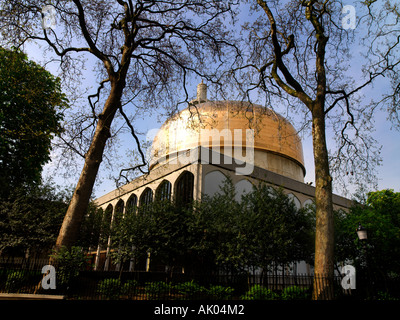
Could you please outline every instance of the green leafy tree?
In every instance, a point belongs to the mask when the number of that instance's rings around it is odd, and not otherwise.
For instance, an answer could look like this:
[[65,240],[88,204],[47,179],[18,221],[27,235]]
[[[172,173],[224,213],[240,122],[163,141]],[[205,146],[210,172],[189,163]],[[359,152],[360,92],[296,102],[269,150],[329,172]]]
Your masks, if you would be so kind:
[[123,215],[121,211],[116,210],[114,219],[110,224],[111,218],[106,209],[103,215],[102,230],[100,236],[102,247],[110,246],[112,260],[114,264],[120,264],[122,270],[124,263],[128,261],[138,261],[146,256],[148,250],[154,251],[156,246],[155,243],[157,228],[153,205],[152,203],[147,206],[138,209],[136,208],[127,209]]
[[114,263],[119,263],[123,264],[127,261],[138,260],[144,257],[148,251],[151,252],[152,261],[156,260],[160,263],[173,267],[177,265],[183,266],[187,252],[188,244],[187,239],[188,227],[187,229],[188,213],[192,211],[185,207],[179,206],[169,201],[157,201],[153,203],[141,208],[126,211],[124,215],[117,212],[112,223],[110,231],[111,240],[112,256]]
[[230,269],[233,267],[237,270],[243,269],[247,264],[245,260],[245,251],[241,249],[245,239],[240,234],[238,228],[240,209],[240,205],[234,199],[235,196],[233,184],[228,180],[222,187],[220,192],[210,197],[203,195],[201,202],[197,203],[194,211],[189,222],[189,234],[192,236],[191,247],[197,259],[197,263],[203,271],[212,271],[217,266]]
[[193,215],[190,224],[190,233],[194,239],[192,246],[193,250],[207,262],[232,270],[243,271],[251,266],[260,267],[266,270],[274,263],[283,264],[301,260],[311,261],[313,249],[313,220],[308,211],[296,209],[293,202],[284,194],[282,190],[269,187],[264,184],[254,188],[252,192],[243,197],[241,203],[235,202],[235,193],[233,185],[228,181],[219,193],[210,198],[204,197]]
[[54,187],[46,184],[31,188],[29,192],[20,190],[13,191],[9,199],[4,199],[0,200],[0,252],[4,254],[13,255],[23,255],[28,251],[33,255],[49,251],[53,246],[64,215],[68,204],[65,193],[56,191]]
[[252,245],[255,264],[265,270],[271,269],[272,266],[287,264],[296,261],[306,260],[310,262],[312,258],[313,246],[313,221],[307,210],[298,210],[291,199],[280,189],[274,188],[261,183],[250,193],[244,197],[243,201],[244,205],[243,215],[247,220],[251,219],[252,223],[247,225],[247,232],[252,238]]
[[[356,269],[365,267],[366,262],[370,272],[382,275],[400,275],[400,225],[399,221],[400,213],[400,193],[389,189],[368,193],[366,203],[353,206],[348,214],[344,213],[338,214],[336,219],[337,229],[337,240],[336,249],[337,261],[349,261],[355,264]],[[364,246],[358,239],[356,232],[359,223],[368,230],[368,238]]]
[[[0,199],[0,253],[6,255],[23,256],[28,252],[31,257],[49,253],[53,247],[72,193],[68,188],[64,190],[54,186],[53,180],[27,189],[13,190],[8,199]],[[101,229],[101,223],[102,215],[94,204],[90,203],[87,212],[84,217],[79,234],[77,245],[86,250],[90,248],[96,248],[99,241],[99,233]]]
[[192,214],[192,210],[190,205],[183,206],[173,202],[167,201],[156,201],[153,205],[151,209],[153,215],[156,228],[153,232],[153,242],[150,248],[152,251],[152,255],[156,256],[161,263],[171,267],[171,271],[176,266],[183,266],[186,262],[188,251],[188,241],[189,237],[187,224],[189,219],[189,214]]
[[67,286],[78,276],[80,271],[84,270],[86,259],[84,250],[80,247],[73,247],[69,248],[63,247],[59,250],[55,250],[52,256],[53,260],[57,268],[57,282],[63,286]]
[[266,270],[274,263],[280,265],[302,260],[311,262],[313,249],[313,219],[307,210],[297,210],[293,202],[282,191],[262,184],[243,198],[241,202],[236,202],[234,185],[228,180],[222,187],[220,192],[211,197],[203,196],[201,201],[190,206],[183,207],[172,202],[155,202],[143,208],[127,210],[123,216],[117,211],[108,233],[104,233],[104,242],[110,235],[113,262],[122,264],[128,261],[142,259],[150,249],[151,260],[170,267],[185,266],[185,273],[194,272],[212,273],[220,269],[229,271],[244,272],[250,267],[260,267]]
[[39,183],[41,179],[42,166],[50,160],[51,142],[53,137],[61,132],[62,111],[67,105],[67,100],[61,90],[60,80],[37,64],[28,60],[25,54],[17,50],[7,50],[0,47],[0,172],[0,197],[8,197],[11,190]]
[[103,220],[103,231],[101,235],[103,246],[107,245],[109,238],[111,248],[114,249],[111,254],[112,260],[114,264],[120,264],[123,268],[124,263],[132,259],[138,258],[144,255],[147,249],[148,237],[151,233],[151,230],[149,222],[151,218],[149,215],[144,215],[133,210],[126,210],[124,217],[120,212],[116,211],[114,221],[110,224],[108,215],[103,215],[107,218]]

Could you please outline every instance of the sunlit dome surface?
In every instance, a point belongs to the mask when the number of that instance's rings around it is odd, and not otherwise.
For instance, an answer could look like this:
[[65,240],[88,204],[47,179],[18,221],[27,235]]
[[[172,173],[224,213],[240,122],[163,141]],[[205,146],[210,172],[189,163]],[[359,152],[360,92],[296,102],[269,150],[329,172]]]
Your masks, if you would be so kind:
[[[153,142],[152,151],[151,169],[171,159],[177,152],[190,150],[199,146],[215,150],[219,149],[220,153],[232,152],[232,147],[242,148],[245,153],[246,143],[246,129],[254,129],[254,165],[303,182],[305,173],[302,143],[294,127],[280,115],[270,109],[257,105],[244,102],[232,101],[203,101],[207,98],[203,95],[202,99],[167,120],[161,127]],[[214,133],[217,138],[213,140],[210,133]],[[198,91],[198,98],[202,95]]]

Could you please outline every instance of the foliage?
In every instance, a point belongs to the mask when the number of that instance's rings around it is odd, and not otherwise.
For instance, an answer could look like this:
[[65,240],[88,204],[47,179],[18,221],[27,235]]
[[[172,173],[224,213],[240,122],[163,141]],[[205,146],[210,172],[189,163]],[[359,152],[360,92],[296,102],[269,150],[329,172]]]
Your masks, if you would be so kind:
[[99,282],[97,288],[97,292],[103,296],[101,297],[105,297],[109,299],[118,299],[121,294],[121,287],[122,289],[121,281],[120,279],[116,279],[108,278]]
[[100,233],[102,229],[102,224],[103,214],[102,210],[97,207],[93,202],[90,202],[88,207],[87,212],[83,219],[81,226],[78,240],[76,246],[84,248],[96,248],[99,244],[100,237]]
[[118,277],[117,279],[111,278],[107,278],[100,281],[97,286],[97,293],[101,295],[103,299],[106,298],[112,300],[119,299],[123,295],[129,295],[134,293],[139,283],[135,280],[127,280],[126,282],[122,282]]
[[[166,281],[158,281],[146,282],[144,286],[144,291],[148,300],[153,300],[164,299],[172,294],[173,294],[175,298],[182,299],[191,299],[208,297],[214,300],[223,300],[232,298],[234,289],[229,287],[218,285],[211,285],[207,288],[198,284],[194,280],[186,282],[175,284],[164,282]],[[117,299],[123,296],[133,295],[140,284],[135,280],[129,280],[124,283],[121,279],[107,278],[99,282],[97,286],[97,293],[103,297],[109,299]]]
[[53,246],[64,215],[67,207],[67,198],[64,192],[57,191],[54,187],[49,184],[44,184],[33,187],[28,190],[25,189],[13,190],[9,199],[0,199],[0,252],[6,253],[10,255],[23,255],[28,249],[31,254],[46,252]]
[[310,293],[307,289],[298,287],[299,286],[289,286],[291,287],[287,287],[282,290],[281,295],[282,300],[308,300],[312,297]]
[[171,285],[163,281],[159,281],[157,282],[146,282],[145,285],[145,292],[147,295],[148,299],[152,299],[154,300],[161,299],[170,293]]
[[264,185],[254,187],[253,191],[243,197],[241,202],[235,201],[235,191],[231,182],[227,181],[220,193],[215,195],[211,198],[203,197],[201,203],[197,204],[195,211],[189,223],[190,232],[195,240],[192,245],[192,249],[199,255],[211,257],[218,266],[229,268],[233,268],[238,271],[246,270],[250,266],[256,266],[266,269],[274,261],[280,263],[288,263],[299,260],[311,260],[313,245],[313,233],[312,220],[306,210],[297,210],[291,200],[280,190]]
[[211,285],[207,291],[209,296],[214,300],[224,300],[231,299],[233,294],[234,290],[233,288],[219,285]]
[[123,293],[127,295],[133,295],[136,291],[137,288],[139,284],[137,280],[127,280],[123,285]]
[[235,193],[233,185],[229,180],[221,189],[221,192],[216,194],[212,197],[203,196],[201,202],[197,203],[188,223],[189,233],[191,236],[191,249],[200,257],[204,258],[202,266],[207,267],[208,262],[224,267],[232,266],[237,269],[242,268],[247,256],[241,249],[247,239],[244,235],[240,233],[240,224],[244,221],[240,221],[242,211],[239,203],[234,200]]
[[153,228],[152,235],[152,242],[150,248],[153,255],[157,256],[160,262],[168,266],[181,265],[188,249],[188,237],[189,237],[187,225],[188,219],[189,219],[190,207],[183,207],[177,204],[167,201],[162,202],[155,202],[151,207],[151,212],[146,214],[150,214],[152,217]]
[[0,169],[2,173],[0,179],[0,197],[5,198],[9,196],[10,192],[16,188],[23,188],[40,183],[41,179],[42,166],[50,160],[51,142],[54,135],[61,133],[61,122],[63,118],[61,108],[67,107],[67,100],[61,90],[60,79],[56,78],[43,68],[32,61],[28,60],[25,54],[17,50],[7,50],[0,47]]
[[156,202],[150,205],[133,210],[127,210],[122,218],[118,213],[110,228],[104,227],[105,232],[101,235],[105,246],[109,234],[111,237],[112,248],[118,249],[111,253],[114,263],[121,263],[134,259],[140,259],[150,252],[152,256],[156,256],[160,263],[171,266],[181,263],[186,252],[188,233],[186,224],[188,221],[188,209],[169,202]]
[[[31,256],[45,254],[50,252],[55,243],[57,234],[61,226],[71,195],[71,191],[67,188],[64,190],[55,186],[52,180],[28,188],[13,190],[10,194],[8,199],[0,199],[0,253],[16,256],[21,256],[28,252]],[[84,248],[97,247],[99,240],[101,214],[94,204],[90,203],[86,215],[84,216],[77,245]]]
[[[156,202],[144,208],[125,213],[124,217],[116,217],[111,227],[104,230],[110,230],[113,262],[118,263],[143,257],[149,250],[152,258],[169,267],[184,266],[186,272],[210,272],[218,267],[243,272],[250,266],[267,269],[274,262],[285,264],[295,261],[312,260],[313,242],[313,221],[308,210],[297,210],[292,201],[280,190],[263,185],[256,188],[239,202],[235,201],[235,191],[232,183],[228,181],[214,197],[204,197],[201,202],[183,208],[171,202]],[[103,237],[105,245],[107,237]]]
[[254,265],[266,269],[274,262],[280,264],[286,264],[295,261],[305,260],[310,261],[312,256],[313,248],[313,222],[306,209],[297,210],[293,202],[285,194],[282,189],[275,189],[264,184],[260,184],[250,193],[245,196],[243,200],[244,208],[243,216],[248,220],[252,221],[252,224],[247,223],[243,224],[247,227],[246,233],[251,237],[252,247],[256,249],[253,252]]
[[5,292],[13,293],[14,292],[24,292],[28,291],[34,287],[35,287],[42,277],[42,273],[38,270],[32,270],[21,268],[22,269],[16,269],[9,269],[11,270],[3,269],[2,275],[6,274],[5,282],[3,282],[4,276],[1,280],[1,284],[4,285]]
[[78,276],[80,271],[82,271],[86,263],[86,256],[84,252],[81,247],[73,247],[69,248],[65,247],[61,247],[61,248],[54,252],[55,253],[51,256],[54,260],[56,265],[57,278],[57,282],[61,285],[65,285]]
[[176,284],[174,287],[174,291],[175,291],[179,294],[183,294],[183,299],[193,299],[200,296],[200,297],[205,293],[207,292],[207,289],[192,280],[187,282]]
[[241,299],[246,300],[277,300],[279,299],[279,295],[271,290],[260,285],[253,285],[241,298]]
[[270,289],[264,287],[260,285],[253,285],[240,299],[247,300],[304,300],[308,300],[312,297],[308,289],[297,287],[299,286],[293,286],[285,287],[280,294],[277,293]]
[[155,206],[148,206],[145,208],[140,208],[140,210],[126,210],[124,216],[117,212],[114,220],[112,224],[110,224],[110,217],[105,213],[105,218],[103,226],[103,231],[101,235],[103,245],[106,245],[110,236],[112,248],[118,249],[111,253],[114,263],[123,263],[132,259],[139,259],[147,254],[147,251],[157,252],[156,243],[158,242],[156,238],[161,229],[157,229],[158,225],[156,225],[156,210]]
[[27,277],[25,273],[26,272],[16,271],[8,274],[5,286],[6,291],[9,292],[15,292],[26,282]]
[[[336,240],[337,261],[352,261],[356,267],[365,267],[367,263],[371,272],[387,275],[396,274],[400,274],[400,212],[400,194],[391,190],[382,190],[368,193],[365,205],[356,204],[352,207],[349,213],[337,213],[336,218],[336,227],[337,231]],[[356,232],[359,223],[367,229],[368,239],[364,244],[359,241]]]
[[381,301],[398,301],[399,299],[395,297],[393,297],[390,293],[381,291],[377,293],[377,295],[376,300]]

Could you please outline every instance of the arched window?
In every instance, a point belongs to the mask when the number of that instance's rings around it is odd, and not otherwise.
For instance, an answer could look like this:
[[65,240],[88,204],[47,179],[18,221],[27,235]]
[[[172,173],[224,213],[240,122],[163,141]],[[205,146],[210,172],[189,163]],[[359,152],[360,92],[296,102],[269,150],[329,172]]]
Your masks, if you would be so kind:
[[116,225],[120,223],[123,217],[124,209],[124,202],[121,198],[116,205],[115,207],[114,220],[114,225]]
[[312,206],[314,202],[312,199],[308,199],[304,201],[303,206],[305,208],[309,206]]
[[301,204],[299,200],[294,194],[290,193],[286,195],[290,198],[288,199],[291,199],[294,203],[295,205],[298,210],[301,208]]
[[163,180],[156,190],[155,194],[155,198],[157,201],[161,201],[170,200],[171,198],[171,192],[172,186],[170,182],[166,180]]
[[153,193],[152,189],[151,189],[147,187],[143,192],[141,196],[140,197],[140,201],[139,205],[141,206],[145,206],[151,204],[153,201]]
[[221,172],[217,170],[210,172],[205,175],[203,185],[203,193],[206,195],[210,196],[210,197],[216,194],[220,194],[221,192],[221,188],[224,184],[224,183],[227,179],[227,177]]
[[[112,205],[110,204],[109,204],[104,212],[103,216],[103,220],[101,228],[101,233],[104,235],[108,235],[110,231],[112,218],[113,213],[114,209]],[[104,245],[104,243],[101,244]]]
[[235,199],[237,202],[241,202],[242,198],[244,195],[249,193],[253,190],[253,186],[251,182],[246,179],[243,179],[241,180],[235,184]]
[[132,194],[127,201],[126,206],[126,212],[127,212],[131,213],[136,211],[137,203],[137,196],[134,194]]
[[113,212],[113,206],[110,204],[109,204],[104,212],[103,219],[104,223],[109,226],[111,223],[112,216]]
[[194,177],[194,176],[191,172],[185,171],[179,177],[176,182],[175,191],[175,198],[177,203],[180,204],[187,204],[192,202],[193,200]]

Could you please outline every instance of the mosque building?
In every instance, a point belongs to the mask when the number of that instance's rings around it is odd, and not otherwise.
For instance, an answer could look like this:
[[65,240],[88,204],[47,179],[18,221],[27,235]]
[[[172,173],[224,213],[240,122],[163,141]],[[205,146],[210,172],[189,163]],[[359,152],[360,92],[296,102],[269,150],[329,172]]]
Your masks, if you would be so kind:
[[[234,185],[236,193],[236,200],[240,201],[242,195],[251,191],[253,186],[263,181],[272,186],[282,187],[298,208],[302,207],[312,202],[315,195],[315,188],[304,181],[306,171],[301,140],[292,124],[279,114],[265,107],[246,102],[232,101],[208,101],[207,96],[207,86],[202,82],[197,87],[197,97],[189,103],[187,108],[166,120],[154,138],[151,150],[150,170],[148,174],[139,177],[127,184],[96,199],[96,204],[111,216],[118,211],[122,212],[128,208],[145,205],[157,200],[171,199],[180,202],[188,202],[201,199],[204,194],[211,196],[219,191],[228,176]],[[96,254],[95,269],[107,269],[107,252],[99,248]],[[333,194],[334,209],[347,209],[353,204],[350,200]],[[310,268],[304,262],[297,267],[298,273],[306,273]]]

